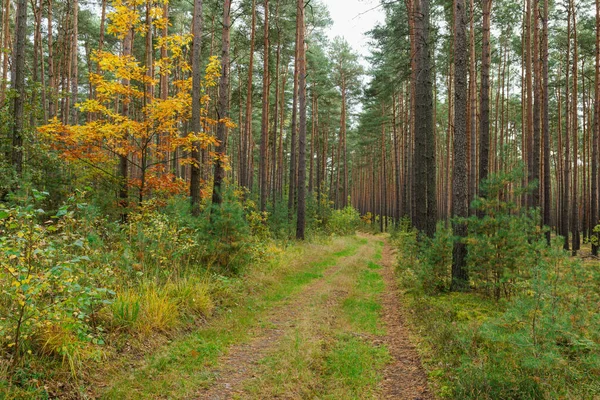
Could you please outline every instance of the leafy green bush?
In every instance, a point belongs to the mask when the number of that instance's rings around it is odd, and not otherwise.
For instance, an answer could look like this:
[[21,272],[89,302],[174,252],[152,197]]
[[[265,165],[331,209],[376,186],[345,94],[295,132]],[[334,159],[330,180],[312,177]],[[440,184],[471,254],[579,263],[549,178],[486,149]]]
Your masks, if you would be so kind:
[[[0,205],[0,285],[4,288],[0,293],[0,340],[10,351],[13,372],[20,363],[22,357],[36,349],[36,344],[41,343],[40,351],[66,357],[73,354],[71,349],[78,346],[52,346],[68,336],[68,341],[101,343],[101,329],[95,326],[95,313],[108,302],[111,294],[108,290],[97,285],[100,280],[98,271],[87,268],[89,260],[85,253],[89,250],[85,241],[71,234],[67,227],[71,224],[68,218],[58,219],[56,224],[37,222],[45,213],[35,205],[44,199],[45,193],[33,191],[31,197],[25,198],[23,204],[11,206]],[[58,217],[66,215],[60,212]],[[72,369],[76,364],[70,363]]]
[[341,235],[347,235],[352,234],[359,228],[361,221],[359,212],[350,205],[340,210],[333,210],[327,224],[328,230],[331,233]]

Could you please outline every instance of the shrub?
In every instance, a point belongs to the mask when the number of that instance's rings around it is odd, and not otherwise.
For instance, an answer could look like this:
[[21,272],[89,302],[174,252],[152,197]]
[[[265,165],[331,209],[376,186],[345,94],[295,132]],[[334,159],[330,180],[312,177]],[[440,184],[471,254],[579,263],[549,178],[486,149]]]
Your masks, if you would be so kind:
[[361,221],[359,212],[351,206],[348,206],[340,210],[333,210],[329,218],[327,227],[329,232],[338,235],[346,235],[353,234],[357,230],[360,225]]
[[[529,267],[536,264],[536,248],[540,242],[545,240],[543,232],[538,226],[540,220],[538,210],[521,209],[515,202],[503,199],[503,193],[507,191],[510,183],[517,184],[521,179],[521,172],[517,170],[512,172],[493,175],[482,185],[487,197],[477,199],[473,204],[479,215],[468,218],[468,238],[466,239],[468,255],[468,267],[471,279],[476,288],[483,290],[486,294],[498,299],[503,296],[508,297],[514,294],[522,282],[530,276]],[[518,195],[526,191],[517,188],[514,195]]]
[[215,266],[222,272],[233,274],[238,273],[242,267],[249,264],[252,259],[252,246],[254,242],[241,202],[228,191],[223,202],[220,206],[208,206],[200,217],[196,229],[197,240],[200,246],[203,263],[209,267]]
[[[68,218],[59,219],[56,224],[38,222],[45,212],[35,206],[46,197],[44,193],[33,191],[31,197],[23,198],[23,204],[10,207],[0,204],[0,285],[4,288],[0,293],[0,341],[11,350],[12,363],[11,372],[19,365],[22,357],[35,349],[35,343],[43,342],[42,349],[59,349],[45,352],[64,356],[70,354],[70,345],[59,346],[62,339],[67,343],[78,341],[101,343],[101,327],[95,326],[95,315],[98,309],[109,301],[110,292],[104,288],[96,286],[99,280],[97,271],[86,268],[89,259],[86,255],[89,249],[85,241],[71,234],[67,228],[69,224]],[[76,363],[70,362],[72,369]],[[59,216],[65,215],[60,211]]]
[[420,260],[417,271],[417,277],[423,290],[430,294],[442,292],[448,290],[450,285],[450,274],[452,262],[453,239],[452,230],[439,223],[434,238],[424,238],[420,244],[420,249],[419,256]]

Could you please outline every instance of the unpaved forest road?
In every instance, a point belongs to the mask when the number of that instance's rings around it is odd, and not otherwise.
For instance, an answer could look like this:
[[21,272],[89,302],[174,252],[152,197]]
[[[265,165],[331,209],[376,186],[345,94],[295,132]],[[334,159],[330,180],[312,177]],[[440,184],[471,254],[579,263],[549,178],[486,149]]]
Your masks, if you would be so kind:
[[[350,255],[339,258],[334,266],[328,268],[320,278],[310,283],[286,303],[271,310],[262,326],[252,332],[252,339],[246,344],[233,346],[218,362],[218,366],[213,372],[215,379],[209,386],[193,394],[192,399],[268,399],[272,398],[293,399],[342,399],[357,398],[424,400],[433,398],[427,387],[426,376],[403,321],[394,274],[394,259],[391,247],[380,238],[368,235],[360,235],[356,251]],[[361,366],[360,361],[368,362]]]

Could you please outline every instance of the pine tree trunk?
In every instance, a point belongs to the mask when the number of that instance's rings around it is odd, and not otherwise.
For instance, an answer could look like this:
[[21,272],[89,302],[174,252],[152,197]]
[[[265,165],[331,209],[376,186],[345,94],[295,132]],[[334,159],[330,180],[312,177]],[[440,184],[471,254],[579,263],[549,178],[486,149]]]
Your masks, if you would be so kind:
[[259,164],[260,168],[260,211],[266,211],[266,206],[268,194],[267,161],[269,114],[269,63],[269,0],[264,0],[264,31],[263,82],[262,105],[261,135],[260,150],[260,160]]
[[[596,10],[596,39],[595,82],[594,120],[592,140],[591,185],[591,227],[593,231],[595,226],[600,224],[598,213],[599,206],[598,181],[598,170],[600,167],[599,150],[600,124],[600,0],[595,0]],[[596,239],[592,246],[592,254],[597,257],[599,248],[598,241],[600,238],[597,232],[595,235]]]
[[256,0],[252,0],[252,14],[251,31],[249,55],[248,75],[247,84],[246,106],[245,123],[244,132],[242,136],[242,153],[240,159],[240,172],[239,177],[241,186],[251,189],[250,184],[250,180],[251,170],[250,172],[252,149],[252,102],[253,90],[252,86],[253,80],[254,58],[256,27]]
[[279,24],[279,18],[280,0],[277,0],[276,5],[276,22],[278,35],[277,40],[276,65],[275,70],[275,98],[273,116],[272,148],[271,184],[273,209],[276,207],[276,198],[278,190],[277,185],[277,176],[278,154],[277,149],[278,127],[279,111],[280,93],[279,89],[280,85],[280,73],[281,51],[281,32]]
[[305,39],[304,10],[304,0],[298,0],[297,5],[297,11],[298,41],[297,45],[298,49],[298,104],[299,108],[298,151],[298,177],[297,186],[298,200],[297,221],[296,238],[299,240],[305,240],[305,234],[306,192],[306,136],[307,122],[306,77],[306,68],[305,47],[304,43]]
[[25,93],[25,56],[27,37],[26,38],[27,24],[27,0],[18,0],[16,12],[16,24],[14,44],[14,55],[12,67],[11,82],[11,87],[15,93],[12,112],[13,118],[12,125],[12,164],[18,176],[21,177],[23,170],[23,128]]
[[[468,102],[467,95],[468,86],[467,79],[467,62],[466,13],[464,0],[455,0],[454,19],[454,28],[455,32],[454,39],[454,88],[454,140],[453,149],[454,157],[452,201],[453,207],[453,217],[466,218],[469,212],[468,205],[469,192],[468,183],[467,148],[467,123],[466,119]],[[467,236],[467,227],[465,223],[455,222],[453,225],[454,233],[457,237],[454,243],[453,252],[452,275],[452,290],[464,290],[468,288],[469,281],[466,263],[467,248],[462,239]]]
[[[533,81],[532,68],[534,63],[532,55],[532,42],[531,38],[532,28],[532,2],[537,0],[527,0],[526,6],[525,27],[525,57],[526,94],[527,98],[526,107],[526,155],[525,160],[527,167],[526,183],[530,184],[533,178],[533,141],[534,131],[533,90]],[[525,198],[527,206],[532,206],[532,199],[531,195],[526,195]]]
[[530,206],[535,208],[540,206],[540,151],[541,141],[540,132],[541,126],[540,115],[541,85],[540,51],[539,40],[539,0],[535,0],[533,18],[533,29],[534,39],[533,43],[534,71],[534,82],[533,127],[532,168],[531,166],[530,183],[537,183],[537,187],[531,192],[531,202]]
[[569,231],[569,214],[570,192],[570,136],[569,132],[571,128],[569,121],[570,121],[569,90],[569,61],[571,50],[571,7],[569,2],[567,14],[568,23],[567,30],[567,46],[565,76],[566,74],[565,85],[565,113],[564,146],[563,160],[564,164],[563,171],[562,212],[561,210],[562,228],[562,235],[564,235],[564,250],[570,250]]
[[[201,133],[201,84],[202,77],[201,64],[201,45],[203,25],[203,4],[202,0],[195,0],[192,31],[193,35],[192,48],[192,116],[190,129],[192,134],[197,134]],[[200,143],[195,141],[192,148],[191,155],[192,162],[191,166],[190,187],[191,211],[194,216],[200,215],[200,190],[201,172]]]
[[299,79],[298,70],[299,72],[298,61],[301,47],[299,43],[300,28],[298,24],[296,27],[296,39],[294,78],[292,108],[292,114],[290,142],[289,188],[288,195],[288,214],[291,220],[296,204],[297,168],[297,150],[296,146],[297,138],[297,115],[298,101]]
[[[490,89],[489,84],[490,54],[490,16],[492,4],[492,0],[482,0],[483,16],[483,29],[482,50],[481,73],[480,125],[479,146],[480,151],[479,158],[479,181],[481,182],[487,179],[489,168],[489,152],[490,144],[489,131],[490,127],[489,114],[489,93]],[[486,195],[480,191],[481,196]]]
[[468,127],[469,131],[469,141],[470,153],[468,154],[469,160],[469,204],[476,198],[478,189],[477,170],[477,85],[476,58],[475,46],[474,7],[474,0],[470,0],[470,31],[469,29],[470,38],[469,44],[470,48],[469,90],[469,99],[470,105],[469,109],[470,123]]
[[227,152],[227,129],[226,125],[223,121],[229,118],[228,90],[229,78],[229,63],[231,16],[230,18],[231,4],[231,0],[224,0],[223,11],[223,20],[221,62],[221,76],[219,82],[218,109],[218,118],[219,122],[217,126],[216,137],[219,142],[217,155],[215,161],[213,187],[212,204],[217,206],[221,205],[223,201],[223,186],[226,175],[225,164],[225,159]]
[[[544,0],[543,33],[542,60],[543,108],[542,119],[543,143],[544,156],[543,161],[544,165],[543,170],[543,225],[549,228],[551,224],[551,182],[550,159],[550,148],[549,111],[549,96],[550,94],[548,86],[548,59],[549,55],[548,48],[548,30],[549,4],[548,0]],[[550,245],[550,229],[546,233],[547,244]]]
[[79,5],[78,0],[73,0],[73,26],[71,48],[72,65],[71,88],[71,124],[78,124],[78,108],[77,110],[78,96],[78,56],[78,23]]
[[574,257],[580,248],[579,221],[578,181],[579,151],[578,146],[579,140],[578,130],[579,132],[578,103],[578,50],[576,13],[576,9],[573,0],[571,1],[573,24],[573,81],[572,104],[572,115],[571,120],[573,125],[572,129],[573,141],[573,173],[571,213],[572,245],[572,253]]
[[[0,90],[0,104],[4,103],[6,96],[6,92],[8,76],[10,51],[10,0],[3,0],[2,39],[2,47],[4,50],[2,60],[2,78]],[[49,7],[51,7],[51,3],[49,3]]]
[[48,116],[50,119],[55,117],[56,113],[56,84],[54,60],[53,43],[53,19],[52,0],[48,0],[47,9],[47,38],[48,54],[47,58],[48,62],[48,84],[49,88],[48,111]]

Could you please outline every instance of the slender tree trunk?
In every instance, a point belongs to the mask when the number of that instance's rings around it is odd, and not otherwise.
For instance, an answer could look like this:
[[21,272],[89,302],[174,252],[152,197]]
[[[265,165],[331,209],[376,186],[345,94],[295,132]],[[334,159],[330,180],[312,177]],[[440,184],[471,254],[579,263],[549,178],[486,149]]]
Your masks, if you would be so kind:
[[306,89],[306,68],[305,47],[304,43],[305,39],[304,10],[304,0],[297,0],[297,11],[298,41],[297,45],[298,49],[298,98],[299,112],[298,147],[298,202],[297,221],[296,238],[299,240],[305,240],[305,234],[306,190],[306,140],[307,118]]
[[27,22],[27,0],[18,0],[16,12],[16,24],[14,44],[14,55],[12,67],[11,82],[11,87],[15,93],[12,113],[13,117],[12,136],[12,164],[18,176],[22,176],[23,166],[23,130],[25,91],[25,56],[27,37],[26,38]]
[[240,186],[250,189],[250,177],[251,173],[250,169],[252,152],[252,112],[253,80],[254,58],[256,23],[256,0],[252,0],[252,16],[248,71],[245,124],[244,133],[242,139],[242,153],[240,159]]
[[278,154],[277,149],[278,127],[279,109],[280,93],[279,89],[280,85],[280,73],[281,51],[281,32],[279,24],[279,18],[280,0],[277,0],[276,5],[277,44],[275,75],[275,99],[273,117],[272,148],[272,172],[271,170],[272,178],[271,183],[273,210],[276,206],[276,198],[278,190],[277,185],[277,176]]
[[268,133],[269,119],[269,96],[270,92],[269,87],[269,0],[264,0],[264,31],[263,82],[262,105],[261,135],[260,150],[260,210],[265,212],[267,203],[268,191],[267,164]]
[[230,13],[231,11],[231,0],[224,0],[223,11],[222,49],[221,54],[221,76],[219,82],[218,111],[217,140],[219,141],[218,152],[215,162],[214,173],[212,202],[214,206],[220,206],[223,201],[223,186],[226,175],[225,164],[225,157],[227,153],[227,127],[224,121],[229,118],[228,100],[229,68],[230,35],[231,21]]
[[477,173],[477,85],[476,60],[475,44],[474,9],[474,0],[470,0],[470,28],[469,32],[470,38],[469,44],[470,50],[469,88],[469,100],[470,104],[469,113],[470,117],[469,132],[469,145],[470,149],[469,158],[469,203],[475,199],[477,195],[478,186]]
[[[128,154],[119,154],[119,170],[121,182],[120,181],[119,200],[119,204],[122,209],[121,214],[121,220],[123,223],[127,221],[128,213],[129,182],[128,169],[129,169]],[[131,29],[123,40],[123,56],[129,56],[132,54],[133,40],[133,29]],[[129,118],[130,110],[128,101],[122,101],[122,114],[125,118]],[[122,86],[129,86],[130,83],[128,79],[122,79]]]
[[533,44],[534,66],[534,93],[533,116],[533,132],[532,163],[530,178],[530,182],[539,185],[532,191],[531,198],[531,207],[539,207],[540,203],[540,155],[541,137],[540,135],[541,123],[540,119],[541,115],[540,111],[541,106],[540,102],[541,98],[541,68],[539,34],[539,0],[534,0],[533,27],[534,39]]
[[56,114],[56,84],[54,60],[53,43],[53,11],[52,9],[53,5],[52,0],[48,0],[47,7],[47,38],[48,54],[47,58],[48,62],[48,83],[49,89],[48,114],[49,118],[54,118]]
[[571,213],[572,245],[572,254],[575,256],[580,248],[579,219],[578,184],[579,151],[578,147],[579,141],[579,128],[578,105],[578,66],[579,62],[578,55],[578,42],[576,14],[576,9],[573,0],[571,1],[573,24],[573,81],[572,104],[572,116],[571,120],[573,125],[572,129],[573,141],[573,172],[572,195]]
[[392,128],[393,140],[394,162],[394,198],[395,202],[394,211],[394,218],[395,226],[398,227],[401,215],[401,186],[400,151],[398,134],[397,115],[397,96],[395,93],[392,97],[393,101],[392,106]]
[[78,23],[79,5],[78,0],[73,0],[72,44],[71,53],[72,60],[71,93],[71,124],[78,124],[78,112],[76,104],[78,103],[78,59]]
[[[600,127],[600,0],[595,0],[596,10],[596,39],[595,82],[594,122],[592,139],[591,186],[591,227],[593,231],[595,226],[600,224],[598,213],[599,206],[598,179],[598,169],[600,168],[599,149]],[[598,242],[600,235],[595,233],[596,239],[592,246],[592,254],[597,257],[599,247]]]
[[343,186],[341,203],[339,204],[340,208],[346,207],[348,198],[348,183],[347,147],[347,91],[345,78],[342,73],[342,83],[341,87],[342,97],[342,105],[340,135],[341,159],[343,170]]
[[564,146],[564,162],[563,173],[562,210],[561,214],[562,224],[562,233],[564,236],[564,250],[570,250],[569,231],[569,220],[570,184],[570,136],[569,132],[571,128],[570,124],[569,89],[569,61],[571,49],[571,7],[569,1],[567,15],[568,22],[567,31],[567,46],[565,76],[566,74],[565,83],[565,121]]
[[[548,59],[549,55],[548,48],[548,29],[549,7],[549,0],[544,0],[543,31],[542,62],[543,105],[542,122],[544,156],[543,161],[544,165],[543,170],[543,178],[544,182],[543,189],[543,197],[544,201],[543,210],[543,225],[549,228],[551,224],[551,182],[550,159],[550,148],[549,111],[548,65]],[[549,245],[550,243],[550,229],[546,233],[546,238]]]
[[289,188],[288,197],[288,214],[290,218],[293,214],[296,203],[297,170],[296,168],[297,164],[296,144],[297,140],[297,115],[298,101],[299,79],[298,70],[299,72],[298,62],[301,44],[300,45],[299,37],[301,28],[298,24],[296,27],[296,41],[294,76],[292,111],[290,143]]
[[2,80],[0,90],[0,104],[4,103],[6,96],[6,92],[8,77],[10,50],[10,14],[11,4],[10,0],[3,0],[3,13],[2,28],[3,32],[2,39],[2,47],[4,50],[2,60]]
[[[193,35],[192,48],[192,116],[190,129],[192,134],[198,134],[202,131],[201,124],[201,82],[202,78],[201,63],[201,46],[203,26],[203,4],[202,0],[194,0],[194,7],[193,24],[192,31]],[[200,214],[200,190],[201,172],[200,143],[195,141],[192,148],[191,155],[192,162],[191,166],[190,189],[191,209],[192,215],[197,216]]]
[[[482,50],[481,73],[480,125],[479,146],[480,150],[479,159],[479,181],[481,182],[487,179],[489,168],[489,149],[490,145],[489,130],[490,126],[489,115],[489,90],[490,48],[490,16],[492,5],[492,0],[482,0],[483,16],[483,29]],[[484,195],[482,192],[480,195]]]
[[[533,90],[533,79],[532,70],[535,62],[532,55],[532,42],[531,38],[532,28],[532,2],[537,0],[527,0],[526,6],[525,25],[525,52],[526,56],[525,67],[527,101],[526,106],[526,151],[527,179],[524,181],[529,185],[533,179],[533,164],[534,152],[533,145],[534,129]],[[533,199],[531,195],[526,195],[527,206],[533,206]]]

